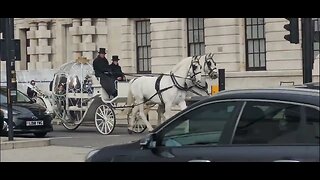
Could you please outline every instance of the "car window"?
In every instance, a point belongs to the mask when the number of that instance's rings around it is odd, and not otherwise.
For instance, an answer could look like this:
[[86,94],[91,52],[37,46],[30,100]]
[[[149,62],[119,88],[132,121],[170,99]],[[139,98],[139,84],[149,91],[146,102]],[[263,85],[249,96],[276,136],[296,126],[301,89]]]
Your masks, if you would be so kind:
[[[20,103],[30,103],[32,102],[31,99],[21,92],[19,91],[17,91],[17,102]],[[2,87],[0,96],[1,104],[6,103],[7,103],[7,90],[3,88]]]
[[223,131],[227,122],[236,118],[237,114],[236,115],[238,107],[243,103],[239,102],[222,102],[218,103],[215,103],[202,106],[191,111],[175,120],[179,123],[174,123],[166,133],[164,133],[163,138],[161,142],[161,146],[172,147],[184,146],[197,145],[214,145],[218,143],[221,137]]
[[320,144],[319,125],[320,127],[319,120],[319,111],[313,108],[307,107],[305,108],[306,114],[306,121],[305,125],[303,122],[301,129],[300,127],[299,136],[300,138],[301,136],[301,141],[303,141],[303,143],[312,144]]
[[[233,144],[265,144],[284,145],[300,143],[306,143],[305,139],[301,135],[303,134],[302,131],[305,131],[301,122],[302,115],[307,113],[303,113],[303,108],[300,107],[302,106],[283,103],[255,102],[248,102],[245,107],[242,114],[237,126],[233,140]],[[315,121],[313,116],[308,119],[312,119]],[[313,122],[312,127],[317,123]],[[317,135],[312,135],[314,137]]]

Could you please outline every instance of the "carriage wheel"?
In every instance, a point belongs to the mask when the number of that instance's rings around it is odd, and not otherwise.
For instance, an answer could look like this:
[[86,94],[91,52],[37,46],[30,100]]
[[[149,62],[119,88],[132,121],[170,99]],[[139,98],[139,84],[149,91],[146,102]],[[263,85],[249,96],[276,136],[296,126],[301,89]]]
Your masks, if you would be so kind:
[[107,104],[102,104],[96,109],[95,116],[95,124],[97,129],[101,134],[106,135],[110,134],[114,130],[116,122],[116,119],[114,111],[111,105]]
[[[63,120],[62,125],[68,130],[73,131],[77,129],[81,124],[80,121],[82,117],[81,118],[81,113],[79,112],[75,112],[76,114],[75,113],[75,118],[73,122],[69,122],[65,120]],[[66,113],[64,117],[67,116]]]
[[[144,123],[139,113],[137,113],[134,120],[132,130],[135,133],[143,133],[147,128],[147,127]],[[128,125],[129,123],[130,118],[131,120],[132,111],[131,114],[130,113],[127,117]],[[147,119],[149,122],[149,116],[147,113]]]
[[77,129],[80,125],[80,124],[71,123],[67,122],[62,122],[62,125],[68,130],[73,131]]

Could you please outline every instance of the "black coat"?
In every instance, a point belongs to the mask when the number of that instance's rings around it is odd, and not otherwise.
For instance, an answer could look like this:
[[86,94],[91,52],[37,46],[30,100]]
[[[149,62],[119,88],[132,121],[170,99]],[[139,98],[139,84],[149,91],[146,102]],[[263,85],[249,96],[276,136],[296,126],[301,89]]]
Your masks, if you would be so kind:
[[95,75],[96,77],[100,77],[100,83],[103,88],[109,95],[113,95],[117,92],[115,88],[114,80],[111,74],[107,74],[111,72],[111,69],[109,64],[106,58],[101,58],[99,55],[93,62],[93,67],[95,71]]
[[110,69],[113,75],[111,76],[115,79],[119,78],[117,77],[122,77],[123,78],[124,77],[124,73],[122,71],[120,66],[118,65],[116,65],[112,63],[110,66]]
[[29,87],[27,89],[27,95],[31,98],[33,98],[37,96],[37,93]]
[[95,58],[93,62],[93,66],[95,73],[96,77],[101,77],[102,74],[105,74],[105,72],[110,72],[110,66],[107,59],[105,58],[101,58],[99,55],[96,59]]

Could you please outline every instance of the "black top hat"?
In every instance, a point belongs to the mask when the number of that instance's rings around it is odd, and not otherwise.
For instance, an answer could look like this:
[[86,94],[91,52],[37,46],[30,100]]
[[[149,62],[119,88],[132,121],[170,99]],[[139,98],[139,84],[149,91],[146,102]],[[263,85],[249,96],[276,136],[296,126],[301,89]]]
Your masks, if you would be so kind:
[[113,56],[112,57],[112,61],[119,61],[120,60],[117,55]]
[[99,48],[99,49],[98,53],[101,54],[106,54],[105,50],[106,52],[106,49],[104,48]]

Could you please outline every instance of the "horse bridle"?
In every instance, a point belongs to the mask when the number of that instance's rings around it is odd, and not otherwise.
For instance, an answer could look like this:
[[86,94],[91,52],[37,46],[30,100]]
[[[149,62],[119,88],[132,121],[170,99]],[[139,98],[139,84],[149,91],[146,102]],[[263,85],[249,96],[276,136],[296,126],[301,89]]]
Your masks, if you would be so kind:
[[[205,70],[205,66],[206,64],[209,70],[208,74],[210,78],[211,77],[214,75],[214,71],[218,68],[216,68],[216,63],[213,59],[214,54],[212,53],[210,53],[205,56],[204,67],[204,72]],[[212,60],[212,61],[214,64],[214,68],[212,68],[212,65],[210,60]]]
[[[193,64],[196,63],[199,65],[200,69],[203,69],[202,68],[202,67],[199,60],[201,58],[192,58],[191,63],[189,67],[188,73],[187,77],[191,77],[189,78],[185,78],[187,79],[191,79],[191,81],[195,84],[196,84],[195,80],[195,76],[201,73],[201,70],[198,72],[195,72],[196,68],[197,69],[196,65]],[[170,72],[170,76],[174,84],[178,89],[187,91],[191,88],[189,86],[188,88],[185,82],[184,86],[183,88],[178,82],[177,83],[176,76],[173,74],[175,73]],[[190,74],[190,70],[192,67],[192,75]]]
[[[195,80],[195,76],[201,73],[201,71],[200,71],[196,73],[195,70],[198,68],[193,64],[196,63],[199,65],[200,69],[202,69],[202,67],[200,63],[200,59],[199,61],[200,58],[195,57],[194,59],[193,57],[189,68],[187,77],[189,76],[193,83]],[[190,70],[192,67],[192,73],[194,74],[190,75]]]
[[[209,68],[208,76],[211,77],[214,75],[214,71],[218,68],[216,68],[216,63],[213,59],[214,54],[212,53],[208,53],[210,54],[206,54],[205,59],[203,66],[203,68],[205,68],[207,64],[208,70]],[[209,94],[207,88],[208,88],[208,84],[206,82],[204,86],[203,86],[200,84],[196,82],[192,81],[195,87],[196,87],[204,91],[208,94]],[[193,56],[192,59],[195,60],[199,61],[201,57],[202,56]],[[214,63],[214,67],[213,69],[210,59]],[[187,88],[190,89],[194,86],[190,86],[190,87]],[[194,91],[193,93],[195,93]],[[197,92],[196,94],[198,94]],[[205,72],[205,69],[204,70]]]

